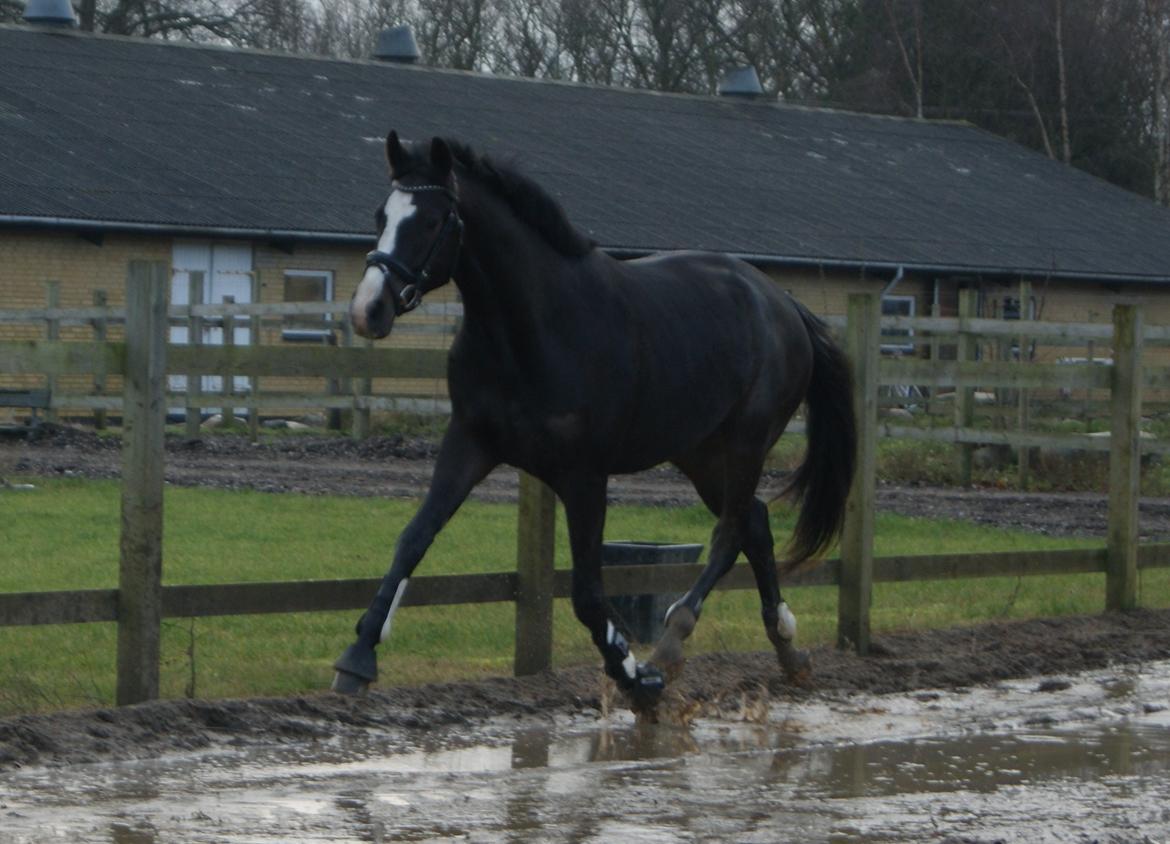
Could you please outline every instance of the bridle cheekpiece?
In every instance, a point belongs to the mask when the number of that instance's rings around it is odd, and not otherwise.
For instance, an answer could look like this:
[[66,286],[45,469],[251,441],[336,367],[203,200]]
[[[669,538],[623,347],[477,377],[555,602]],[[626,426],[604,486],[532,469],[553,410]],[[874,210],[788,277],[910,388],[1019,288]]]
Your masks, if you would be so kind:
[[432,265],[444,243],[453,235],[456,239],[453,267],[457,264],[462,242],[463,222],[458,213],[457,196],[453,190],[445,186],[434,184],[407,186],[395,183],[391,189],[411,193],[429,191],[439,191],[448,197],[452,203],[439,232],[430,246],[419,269],[415,270],[387,253],[376,250],[367,253],[365,261],[366,268],[375,267],[382,272],[384,281],[391,276],[396,276],[404,282],[403,287],[398,290],[390,289],[394,299],[395,316],[400,316],[415,309],[421,304],[423,295],[439,285],[432,283]]

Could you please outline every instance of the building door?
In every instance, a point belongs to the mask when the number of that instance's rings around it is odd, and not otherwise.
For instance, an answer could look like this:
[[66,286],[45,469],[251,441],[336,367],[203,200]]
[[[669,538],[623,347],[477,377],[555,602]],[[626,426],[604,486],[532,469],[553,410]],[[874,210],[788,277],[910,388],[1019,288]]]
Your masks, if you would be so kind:
[[[175,241],[173,248],[171,303],[178,305],[187,305],[191,272],[200,271],[204,275],[203,304],[222,303],[226,297],[232,297],[236,303],[250,303],[252,291],[252,245],[248,243],[214,243],[206,241]],[[207,344],[223,344],[226,326],[219,320],[209,319],[204,322],[201,342]],[[248,344],[250,340],[249,322],[245,317],[226,321],[235,344]],[[202,378],[202,391],[212,393],[222,391],[222,377],[208,374]],[[184,345],[189,342],[187,325],[177,325],[170,328],[170,342]],[[186,376],[171,376],[171,389],[178,391],[186,391]],[[249,383],[245,376],[234,376],[233,389],[237,392],[247,391]]]

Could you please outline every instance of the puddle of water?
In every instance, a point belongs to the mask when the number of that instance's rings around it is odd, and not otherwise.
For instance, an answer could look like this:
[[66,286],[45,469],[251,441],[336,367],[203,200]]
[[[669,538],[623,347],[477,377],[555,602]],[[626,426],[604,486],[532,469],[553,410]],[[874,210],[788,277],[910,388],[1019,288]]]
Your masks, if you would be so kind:
[[1122,675],[1102,671],[1040,688],[1033,680],[972,691],[818,701],[774,707],[768,725],[700,720],[689,728],[638,727],[620,717],[604,723],[580,719],[535,727],[492,725],[470,736],[440,731],[410,747],[379,733],[359,744],[333,741],[56,770],[32,769],[0,775],[0,841],[18,843],[52,841],[152,844],[156,842],[397,841],[548,842],[769,841],[930,841],[948,837],[978,840],[1167,840],[1170,831],[1170,760],[1170,662]]

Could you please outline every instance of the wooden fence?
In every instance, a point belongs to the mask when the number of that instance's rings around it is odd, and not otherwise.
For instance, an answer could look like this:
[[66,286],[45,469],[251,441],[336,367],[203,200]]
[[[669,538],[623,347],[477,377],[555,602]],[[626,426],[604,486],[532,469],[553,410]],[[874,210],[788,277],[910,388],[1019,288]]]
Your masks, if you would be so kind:
[[[907,321],[881,317],[876,294],[851,296],[844,338],[855,368],[855,403],[861,423],[859,468],[850,497],[840,556],[788,583],[837,586],[839,597],[838,641],[865,654],[869,647],[869,615],[874,582],[1098,572],[1106,577],[1108,611],[1135,607],[1138,569],[1170,566],[1170,546],[1137,544],[1137,478],[1141,444],[1139,427],[1142,389],[1170,384],[1168,373],[1142,370],[1141,353],[1144,341],[1170,339],[1170,331],[1143,328],[1140,307],[1119,304],[1111,327],[1027,323],[1030,336],[1061,336],[1092,331],[1113,344],[1112,364],[1047,365],[973,360],[933,361],[883,359],[879,353],[882,326],[956,334],[1019,335],[1022,325],[964,318]],[[163,584],[162,499],[163,436],[167,374],[315,375],[354,378],[390,377],[419,371],[421,358],[390,350],[366,348],[267,348],[260,346],[179,346],[166,343],[170,318],[257,313],[253,305],[197,306],[179,314],[165,306],[170,269],[163,263],[132,262],[128,271],[124,342],[65,342],[53,339],[0,342],[0,373],[59,376],[96,373],[122,376],[123,476],[120,575],[117,589],[0,594],[0,626],[116,621],[119,629],[117,703],[128,704],[158,696],[160,626],[162,618],[364,609],[380,580],[366,579],[177,586]],[[956,387],[956,421],[965,422],[964,391],[987,385],[1022,389],[1062,385],[1108,391],[1111,405],[1109,528],[1105,548],[1085,550],[878,557],[873,556],[873,499],[880,386],[908,383]],[[412,578],[405,606],[508,602],[516,604],[516,673],[533,673],[549,666],[552,646],[552,601],[570,596],[570,571],[553,569],[554,500],[549,489],[532,478],[521,477],[517,571],[503,573]],[[609,595],[685,591],[699,574],[700,564],[606,567],[603,578]],[[980,430],[961,423],[950,436],[960,444],[993,441],[1027,448],[1037,442],[1024,434]],[[748,566],[740,564],[718,586],[724,589],[755,588]],[[232,403],[248,406],[244,396]]]
[[[186,434],[196,436],[205,410],[214,408],[226,418],[245,411],[251,436],[256,437],[262,415],[297,415],[321,411],[346,413],[354,436],[367,436],[372,413],[388,411],[443,413],[450,411],[442,383],[446,377],[446,345],[455,332],[463,311],[459,303],[426,303],[394,331],[397,340],[406,340],[410,346],[375,349],[351,332],[346,302],[235,303],[228,296],[223,303],[168,306],[166,316],[170,329],[185,329],[187,341],[172,345],[165,406],[186,416]],[[69,361],[60,361],[51,343],[10,347],[14,363],[0,374],[36,375],[43,383],[31,388],[0,390],[0,406],[45,410],[49,420],[64,412],[93,414],[97,427],[104,428],[107,414],[122,414],[123,394],[107,392],[108,378],[120,374],[107,343],[111,334],[123,336],[127,307],[109,305],[106,291],[95,291],[92,307],[61,308],[59,283],[47,281],[45,307],[0,309],[0,327],[31,326],[48,341],[59,340],[63,328],[73,334]],[[443,398],[427,398],[396,391],[376,396],[373,378],[434,381]],[[288,320],[321,319],[316,335],[318,342],[263,344],[257,338],[282,336]],[[90,374],[85,362],[92,356],[92,389],[79,390],[76,378],[70,386],[60,382],[60,374]],[[188,301],[203,302],[203,272],[190,271]],[[295,392],[263,382],[266,375],[297,379]],[[209,345],[203,337],[207,328],[217,328],[222,342]],[[235,344],[236,331],[247,329],[251,339],[249,345]],[[204,377],[216,378],[220,384],[211,391],[203,388]],[[252,273],[254,287],[259,288],[259,273]],[[315,391],[306,383],[312,379],[320,385]],[[78,340],[89,329],[90,341]]]

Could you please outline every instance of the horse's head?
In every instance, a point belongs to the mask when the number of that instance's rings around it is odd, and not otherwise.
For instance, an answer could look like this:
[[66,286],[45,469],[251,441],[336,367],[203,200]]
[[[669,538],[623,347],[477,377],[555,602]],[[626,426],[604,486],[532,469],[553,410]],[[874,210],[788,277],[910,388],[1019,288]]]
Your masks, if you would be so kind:
[[408,149],[401,144],[395,131],[390,131],[385,146],[393,186],[388,197],[376,212],[378,239],[376,249],[367,255],[365,272],[351,302],[350,315],[355,331],[364,337],[381,338],[389,334],[395,317],[420,305],[423,295],[447,282],[455,269],[461,244],[463,223],[459,215],[452,171],[453,162],[450,148],[441,138],[434,138],[428,150]]

